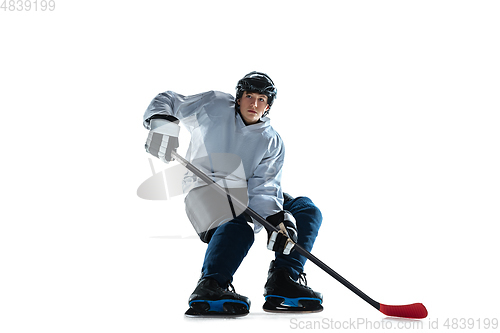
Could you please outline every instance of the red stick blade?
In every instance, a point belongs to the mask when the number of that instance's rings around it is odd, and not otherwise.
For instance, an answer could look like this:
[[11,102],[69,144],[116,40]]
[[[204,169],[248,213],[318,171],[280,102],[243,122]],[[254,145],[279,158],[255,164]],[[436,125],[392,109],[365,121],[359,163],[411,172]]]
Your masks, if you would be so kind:
[[386,315],[391,316],[397,317],[410,318],[421,319],[427,317],[428,313],[426,307],[421,303],[413,303],[415,304],[403,305],[394,306],[388,305],[380,304],[380,311]]

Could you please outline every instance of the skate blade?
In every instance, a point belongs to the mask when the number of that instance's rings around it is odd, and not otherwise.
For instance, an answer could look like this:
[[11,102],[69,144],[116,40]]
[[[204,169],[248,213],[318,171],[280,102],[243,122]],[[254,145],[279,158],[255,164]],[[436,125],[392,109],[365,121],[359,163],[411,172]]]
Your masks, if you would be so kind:
[[[317,300],[305,299],[296,299],[292,300],[279,297],[266,297],[266,301],[263,306],[263,310],[266,312],[275,313],[315,313],[323,311],[323,307]],[[294,306],[290,306],[291,303]]]
[[221,312],[209,312],[211,311],[205,312],[199,312],[192,308],[190,308],[185,312],[185,316],[189,318],[196,318],[227,319],[243,317],[249,314],[247,313],[234,314]]
[[318,306],[321,308],[314,309],[310,309],[308,310],[304,308],[286,307],[267,307],[264,303],[263,309],[265,312],[272,313],[279,313],[281,314],[286,313],[301,314],[318,313],[323,311],[323,306]]
[[234,318],[246,316],[249,312],[247,304],[242,304],[242,302],[229,302],[226,300],[221,300],[219,301],[204,301],[192,302],[190,307],[185,313],[186,317],[197,318]]

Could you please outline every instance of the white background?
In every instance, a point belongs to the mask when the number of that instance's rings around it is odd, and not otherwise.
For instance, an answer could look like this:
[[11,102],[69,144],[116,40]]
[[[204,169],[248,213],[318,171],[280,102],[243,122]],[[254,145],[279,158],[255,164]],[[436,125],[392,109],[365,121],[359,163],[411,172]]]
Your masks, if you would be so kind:
[[[135,194],[139,185],[152,175],[144,144],[148,132],[142,126],[142,115],[152,98],[161,91],[172,90],[187,95],[214,89],[233,93],[237,81],[252,69],[269,73],[278,87],[278,97],[269,117],[287,145],[283,187],[293,195],[307,195],[323,210],[324,222],[313,253],[377,301],[387,304],[425,303],[430,316],[422,321],[425,329],[437,321],[441,330],[447,318],[475,319],[475,330],[482,319],[499,317],[498,224],[500,220],[500,101],[500,4],[495,1],[128,1],[56,1],[56,11],[0,11],[0,88],[1,134],[0,332],[165,332],[177,329],[221,331],[291,330],[317,322],[365,320],[393,326],[415,322],[387,319],[310,262],[306,267],[309,284],[324,294],[324,312],[307,316],[270,315],[261,311],[263,287],[272,253],[265,249],[265,233],[258,234],[254,246],[233,279],[236,290],[252,299],[251,315],[239,320],[187,320],[183,314],[200,273],[205,245],[196,239],[183,210],[182,197],[166,201],[144,201]],[[363,331],[367,326],[359,325],[346,330]],[[185,131],[181,148],[188,148]],[[155,161],[156,172],[165,167]]]

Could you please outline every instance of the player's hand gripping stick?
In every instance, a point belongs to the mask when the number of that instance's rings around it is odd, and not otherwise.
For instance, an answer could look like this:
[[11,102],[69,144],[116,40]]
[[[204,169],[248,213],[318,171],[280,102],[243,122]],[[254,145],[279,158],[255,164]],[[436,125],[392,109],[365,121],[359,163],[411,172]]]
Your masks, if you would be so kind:
[[265,219],[280,231],[276,232],[275,230],[268,230],[268,249],[272,251],[279,252],[288,255],[292,251],[294,246],[297,241],[297,231],[295,219],[291,213],[287,211],[281,211],[268,217]]

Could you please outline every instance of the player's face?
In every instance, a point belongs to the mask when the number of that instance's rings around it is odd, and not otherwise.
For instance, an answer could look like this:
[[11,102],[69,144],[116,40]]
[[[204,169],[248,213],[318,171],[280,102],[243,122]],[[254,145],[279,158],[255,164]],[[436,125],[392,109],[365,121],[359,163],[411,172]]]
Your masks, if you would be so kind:
[[240,113],[246,124],[249,125],[257,123],[264,113],[266,111],[270,108],[267,102],[268,98],[266,95],[255,93],[250,93],[245,91],[240,99],[237,101],[240,107]]

